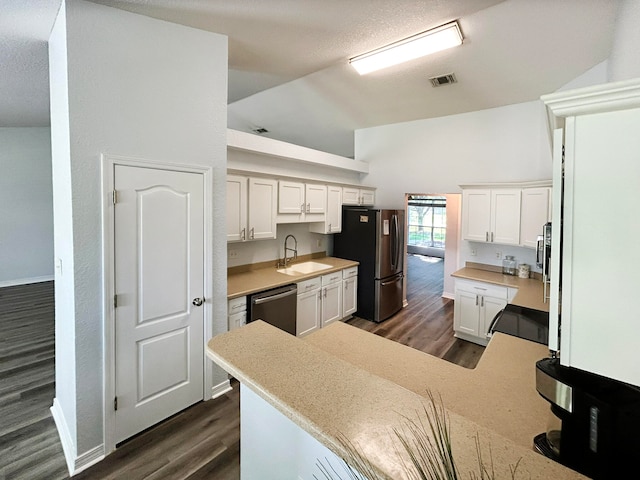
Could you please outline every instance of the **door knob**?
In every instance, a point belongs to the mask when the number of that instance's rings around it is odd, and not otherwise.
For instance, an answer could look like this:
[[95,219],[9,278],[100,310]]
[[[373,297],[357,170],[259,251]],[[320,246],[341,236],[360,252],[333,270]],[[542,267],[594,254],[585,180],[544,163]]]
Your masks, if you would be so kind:
[[194,300],[193,298],[192,304],[195,306],[200,306],[204,303],[204,299],[200,298],[195,298]]

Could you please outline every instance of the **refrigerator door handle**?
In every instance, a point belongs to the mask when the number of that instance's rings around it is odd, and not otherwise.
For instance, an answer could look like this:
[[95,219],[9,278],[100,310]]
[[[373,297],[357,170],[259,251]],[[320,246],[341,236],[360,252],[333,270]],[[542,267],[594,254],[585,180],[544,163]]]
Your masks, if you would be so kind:
[[398,220],[398,215],[394,214],[392,217],[392,221],[393,235],[391,245],[391,263],[394,270],[398,268],[399,262],[399,254],[400,250],[399,245],[400,241],[399,237]]

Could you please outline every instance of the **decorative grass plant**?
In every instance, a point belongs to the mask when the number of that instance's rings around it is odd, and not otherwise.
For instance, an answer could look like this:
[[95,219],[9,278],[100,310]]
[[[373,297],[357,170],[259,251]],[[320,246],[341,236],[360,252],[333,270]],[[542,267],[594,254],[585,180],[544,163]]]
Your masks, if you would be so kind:
[[[429,401],[425,406],[417,421],[404,416],[399,427],[393,429],[392,433],[409,458],[409,463],[397,448],[396,452],[408,479],[415,480],[456,480],[467,478],[474,480],[496,480],[492,457],[487,464],[483,461],[479,438],[476,434],[476,448],[478,460],[478,471],[466,472],[463,476],[456,466],[451,443],[449,418],[440,397],[437,402],[432,393],[427,391]],[[347,453],[342,465],[345,470],[342,474],[336,471],[330,463],[325,464],[320,461],[316,465],[321,473],[321,477],[314,475],[315,480],[383,480],[369,459],[362,454],[360,449],[344,436],[341,435],[337,438]],[[515,466],[510,466],[511,479],[515,480],[520,459]]]

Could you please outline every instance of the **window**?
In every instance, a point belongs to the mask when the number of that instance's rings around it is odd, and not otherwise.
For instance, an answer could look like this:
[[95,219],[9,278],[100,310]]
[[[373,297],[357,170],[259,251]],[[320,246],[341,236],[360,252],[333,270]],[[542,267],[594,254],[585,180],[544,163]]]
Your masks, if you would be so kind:
[[408,246],[429,247],[443,249],[445,248],[446,225],[446,198],[439,196],[417,195],[409,195],[408,200]]

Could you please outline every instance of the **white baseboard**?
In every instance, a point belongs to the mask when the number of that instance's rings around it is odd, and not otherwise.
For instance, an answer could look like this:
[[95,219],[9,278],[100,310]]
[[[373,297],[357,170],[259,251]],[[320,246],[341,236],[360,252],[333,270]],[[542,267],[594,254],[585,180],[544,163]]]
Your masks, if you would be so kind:
[[54,281],[54,275],[49,275],[45,276],[35,277],[19,279],[12,280],[0,281],[0,288],[5,287],[21,285],[44,282],[49,281]]
[[59,403],[54,397],[53,405],[50,410],[52,414],[61,442],[70,477],[75,475],[104,459],[105,457],[103,444],[99,445],[80,455],[77,456],[76,447],[73,441]]
[[445,298],[453,300],[455,299],[455,295],[452,293],[447,292],[443,292],[442,294],[442,298]]
[[210,399],[214,399],[232,390],[232,388],[229,379],[227,379],[219,384],[212,387],[211,391],[211,395]]

